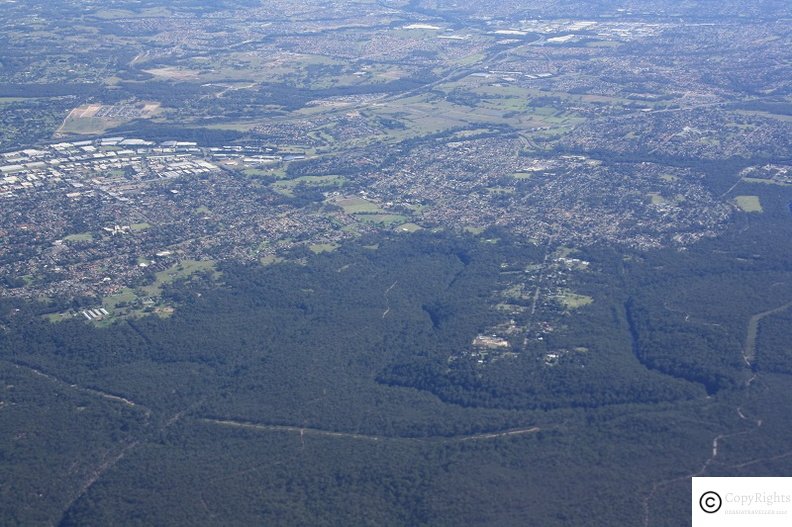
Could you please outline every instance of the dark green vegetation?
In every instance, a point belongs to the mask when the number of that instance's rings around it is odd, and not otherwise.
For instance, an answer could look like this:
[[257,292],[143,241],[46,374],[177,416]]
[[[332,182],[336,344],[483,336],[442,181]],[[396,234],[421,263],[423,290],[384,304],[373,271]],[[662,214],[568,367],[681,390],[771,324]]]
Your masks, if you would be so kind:
[[2,483],[3,524],[58,523],[62,525],[243,523],[334,525],[367,522],[379,525],[571,525],[640,525],[648,514],[649,525],[679,525],[687,522],[687,481],[710,457],[712,437],[724,435],[708,474],[784,475],[790,413],[782,395],[790,388],[787,311],[769,314],[758,322],[755,381],[742,356],[750,317],[792,302],[792,258],[781,242],[792,230],[785,198],[774,189],[754,188],[766,205],[764,215],[744,215],[722,239],[703,242],[683,252],[625,253],[593,248],[583,252],[594,269],[568,285],[596,300],[566,316],[565,326],[546,347],[584,346],[589,350],[578,359],[546,368],[533,346],[486,366],[446,359],[494,321],[490,293],[502,285],[501,262],[541,262],[542,251],[501,234],[493,245],[488,236],[458,238],[423,232],[349,246],[308,258],[306,265],[287,263],[258,267],[225,264],[222,287],[194,280],[164,285],[164,296],[180,307],[169,320],[150,316],[99,328],[74,320],[51,325],[38,315],[45,307],[6,301],[2,310],[2,473],[12,475]]
[[757,358],[758,367],[763,371],[775,372],[787,374],[792,374],[792,343],[789,337],[789,331],[792,324],[791,312],[787,309],[767,317],[761,323],[761,332],[758,343],[759,347]]

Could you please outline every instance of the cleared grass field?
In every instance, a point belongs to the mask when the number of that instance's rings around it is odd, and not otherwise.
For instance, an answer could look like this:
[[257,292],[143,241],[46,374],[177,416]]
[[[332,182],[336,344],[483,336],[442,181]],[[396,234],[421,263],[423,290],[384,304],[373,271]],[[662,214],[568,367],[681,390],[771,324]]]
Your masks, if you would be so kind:
[[282,179],[286,177],[285,166],[279,166],[279,167],[270,169],[262,168],[247,168],[241,171],[243,174],[250,177],[274,177],[278,179]]
[[398,214],[360,214],[356,216],[364,222],[387,226],[401,224],[407,221],[409,217]]
[[149,296],[160,296],[163,286],[181,278],[186,278],[198,272],[205,271],[215,271],[215,262],[212,260],[185,260],[163,271],[160,271],[155,274],[155,282],[141,288],[142,292]]
[[268,255],[263,257],[259,260],[261,264],[265,266],[274,264],[279,263],[284,261],[284,259],[275,255]]
[[34,100],[39,99],[38,97],[24,98],[26,97],[0,97],[0,105]]
[[77,242],[84,241],[93,241],[93,235],[89,232],[85,232],[83,233],[78,233],[69,235],[64,238],[64,240],[69,241],[73,241]]
[[384,212],[377,204],[363,198],[355,197],[346,197],[330,200],[330,202],[340,207],[348,214],[376,214]]
[[454,62],[458,65],[463,66],[471,65],[481,61],[486,57],[483,53],[475,53],[477,54],[472,54],[457,60]]
[[135,292],[131,288],[125,287],[122,290],[115,294],[105,297],[102,302],[103,307],[112,312],[112,311],[116,310],[118,305],[125,302],[130,303],[136,301],[138,298]]
[[407,223],[400,225],[394,229],[397,232],[402,232],[407,233],[416,232],[422,229],[420,225],[413,223]]
[[571,291],[564,291],[557,297],[560,304],[567,309],[577,309],[593,303],[593,298],[589,296],[577,294]]
[[342,176],[329,175],[324,176],[304,176],[294,179],[277,181],[271,185],[272,189],[279,193],[293,197],[293,189],[300,184],[310,187],[340,187],[345,184],[345,180]]
[[93,117],[73,118],[69,116],[59,129],[57,133],[62,134],[91,135],[99,135],[111,128],[118,126],[124,122],[120,120],[111,120]]
[[154,76],[170,80],[192,80],[197,79],[201,71],[180,68],[176,67],[162,67],[160,68],[156,68],[144,70],[145,72]]
[[734,198],[735,203],[742,211],[750,213],[755,212],[762,213],[763,209],[758,196],[748,195],[741,195]]
[[74,314],[70,312],[66,312],[62,313],[53,313],[45,315],[45,319],[52,323],[56,323],[64,321],[73,318]]
[[318,254],[327,252],[331,252],[337,249],[339,246],[338,244],[330,243],[323,243],[319,244],[314,244],[309,246],[309,248],[314,254]]

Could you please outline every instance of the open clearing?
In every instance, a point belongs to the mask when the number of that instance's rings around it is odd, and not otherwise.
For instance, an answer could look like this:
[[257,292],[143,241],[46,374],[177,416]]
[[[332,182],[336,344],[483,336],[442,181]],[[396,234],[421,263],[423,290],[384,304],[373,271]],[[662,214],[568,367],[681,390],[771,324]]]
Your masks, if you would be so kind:
[[417,232],[417,231],[422,229],[423,228],[419,225],[414,223],[404,223],[406,224],[399,225],[395,230],[398,232]]
[[593,298],[589,296],[577,294],[570,291],[564,291],[559,295],[558,300],[562,306],[568,309],[576,309],[590,304],[593,302]]
[[326,252],[331,252],[337,249],[339,246],[338,244],[330,243],[323,243],[319,244],[314,244],[309,246],[309,248],[314,254],[318,254]]
[[359,197],[344,197],[330,200],[330,202],[340,207],[348,214],[376,214],[384,212],[376,203]]
[[77,242],[84,241],[92,241],[94,236],[89,232],[85,232],[83,233],[72,234],[65,237],[64,240],[69,241],[73,241]]
[[398,214],[359,214],[358,217],[361,221],[388,226],[397,224],[401,224],[407,221],[408,217]]
[[79,106],[71,110],[55,133],[56,136],[72,134],[77,135],[99,135],[110,129],[135,119],[149,119],[160,112],[160,104],[156,102],[122,103],[115,105],[104,105],[100,103],[92,103]]
[[175,67],[163,67],[159,68],[149,69],[143,71],[157,77],[164,78],[170,80],[192,80],[197,79],[200,73],[199,71],[179,68]]
[[742,211],[751,213],[752,212],[764,212],[762,207],[758,196],[748,195],[742,195],[740,196],[736,196],[734,200],[736,204]]
[[212,260],[185,260],[163,271],[157,272],[154,283],[143,287],[142,289],[148,296],[160,296],[163,286],[181,278],[187,278],[193,274],[203,271],[214,271],[216,263]]
[[273,190],[282,194],[293,196],[293,189],[300,185],[304,185],[308,187],[340,187],[344,185],[345,180],[342,176],[327,175],[325,176],[304,176],[293,179],[278,181],[272,184]]

